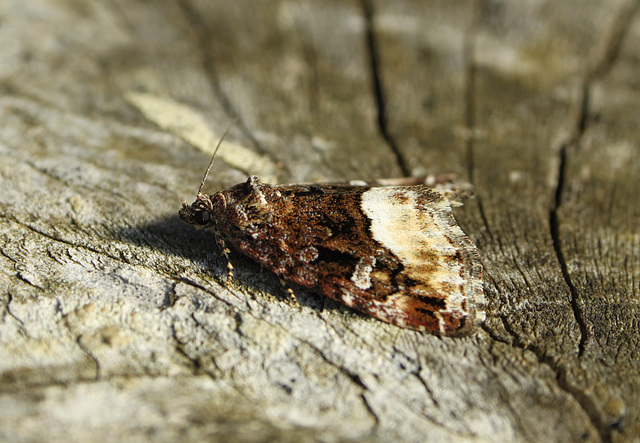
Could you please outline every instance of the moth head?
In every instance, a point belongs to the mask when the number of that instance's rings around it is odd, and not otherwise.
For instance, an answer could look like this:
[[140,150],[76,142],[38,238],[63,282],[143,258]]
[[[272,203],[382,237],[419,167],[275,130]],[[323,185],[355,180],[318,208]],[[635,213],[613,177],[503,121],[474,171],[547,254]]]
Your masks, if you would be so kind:
[[198,228],[208,227],[214,227],[217,219],[226,206],[224,197],[220,192],[211,196],[204,194],[199,194],[195,202],[190,205],[185,202],[182,203],[182,208],[179,212],[180,218],[187,223],[193,225]]

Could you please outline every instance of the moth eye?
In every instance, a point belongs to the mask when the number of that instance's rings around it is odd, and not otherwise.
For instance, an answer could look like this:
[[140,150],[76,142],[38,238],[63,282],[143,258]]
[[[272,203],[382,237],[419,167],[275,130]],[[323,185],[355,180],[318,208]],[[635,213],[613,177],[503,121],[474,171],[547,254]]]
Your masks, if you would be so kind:
[[204,225],[208,223],[211,219],[211,214],[205,210],[195,211],[194,218],[195,222],[200,225]]

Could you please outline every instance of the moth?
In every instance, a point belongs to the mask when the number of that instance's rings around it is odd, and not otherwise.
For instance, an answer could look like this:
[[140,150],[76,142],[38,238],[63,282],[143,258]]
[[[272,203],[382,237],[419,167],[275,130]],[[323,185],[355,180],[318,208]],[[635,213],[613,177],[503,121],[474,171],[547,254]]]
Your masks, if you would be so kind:
[[210,195],[201,192],[211,165],[210,163],[193,205],[184,202],[179,214],[183,221],[198,228],[213,230],[228,260],[230,247],[250,258],[282,279],[310,289],[358,311],[394,325],[444,336],[460,336],[468,334],[485,319],[481,261],[476,247],[456,223],[451,210],[452,203],[445,193],[424,185],[404,186],[380,186],[362,183],[354,184],[302,184],[272,185],[261,183],[256,176],[249,177],[247,181]]

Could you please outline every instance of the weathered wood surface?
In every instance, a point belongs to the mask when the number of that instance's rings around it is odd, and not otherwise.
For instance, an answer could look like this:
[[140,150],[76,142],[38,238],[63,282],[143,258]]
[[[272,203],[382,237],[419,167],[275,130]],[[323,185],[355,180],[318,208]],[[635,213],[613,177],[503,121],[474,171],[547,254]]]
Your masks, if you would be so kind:
[[[8,441],[187,440],[327,440],[638,441],[640,437],[640,202],[638,180],[640,165],[640,21],[637,1],[303,1],[61,1],[0,2],[0,411],[0,439]],[[250,171],[285,182],[387,177],[452,172],[474,184],[478,196],[455,214],[481,250],[486,271],[487,323],[472,338],[444,339],[403,330],[357,314],[311,294],[299,293],[300,308],[288,301],[275,277],[235,255],[237,278],[229,288],[222,285],[225,265],[209,236],[181,224],[176,215],[181,200],[192,200],[209,156],[199,148],[216,136],[193,129],[201,118],[218,135],[235,113],[241,118],[228,139],[248,151],[228,149],[212,171],[209,190],[236,184]]]

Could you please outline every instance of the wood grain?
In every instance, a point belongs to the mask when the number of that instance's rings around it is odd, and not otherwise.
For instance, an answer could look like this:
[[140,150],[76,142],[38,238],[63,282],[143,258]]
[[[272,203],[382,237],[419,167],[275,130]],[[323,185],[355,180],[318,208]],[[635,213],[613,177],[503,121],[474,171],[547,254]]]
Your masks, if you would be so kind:
[[[0,439],[7,441],[185,440],[294,441],[334,440],[381,441],[632,441],[640,435],[639,298],[640,292],[639,107],[640,23],[637,0],[588,1],[303,1],[114,0],[103,2],[33,0],[0,4],[0,408]],[[223,286],[226,265],[212,237],[182,224],[176,215],[182,200],[192,200],[208,161],[205,141],[220,134],[236,114],[239,118],[228,139],[253,153],[246,158],[282,183],[453,173],[475,185],[476,196],[455,214],[483,255],[489,319],[474,337],[445,340],[402,329],[365,317],[310,293],[297,294],[301,307],[292,304],[273,276],[239,256],[233,256],[237,279]],[[216,190],[246,180],[241,158],[215,163],[207,187]],[[185,109],[173,125],[166,118]]]

